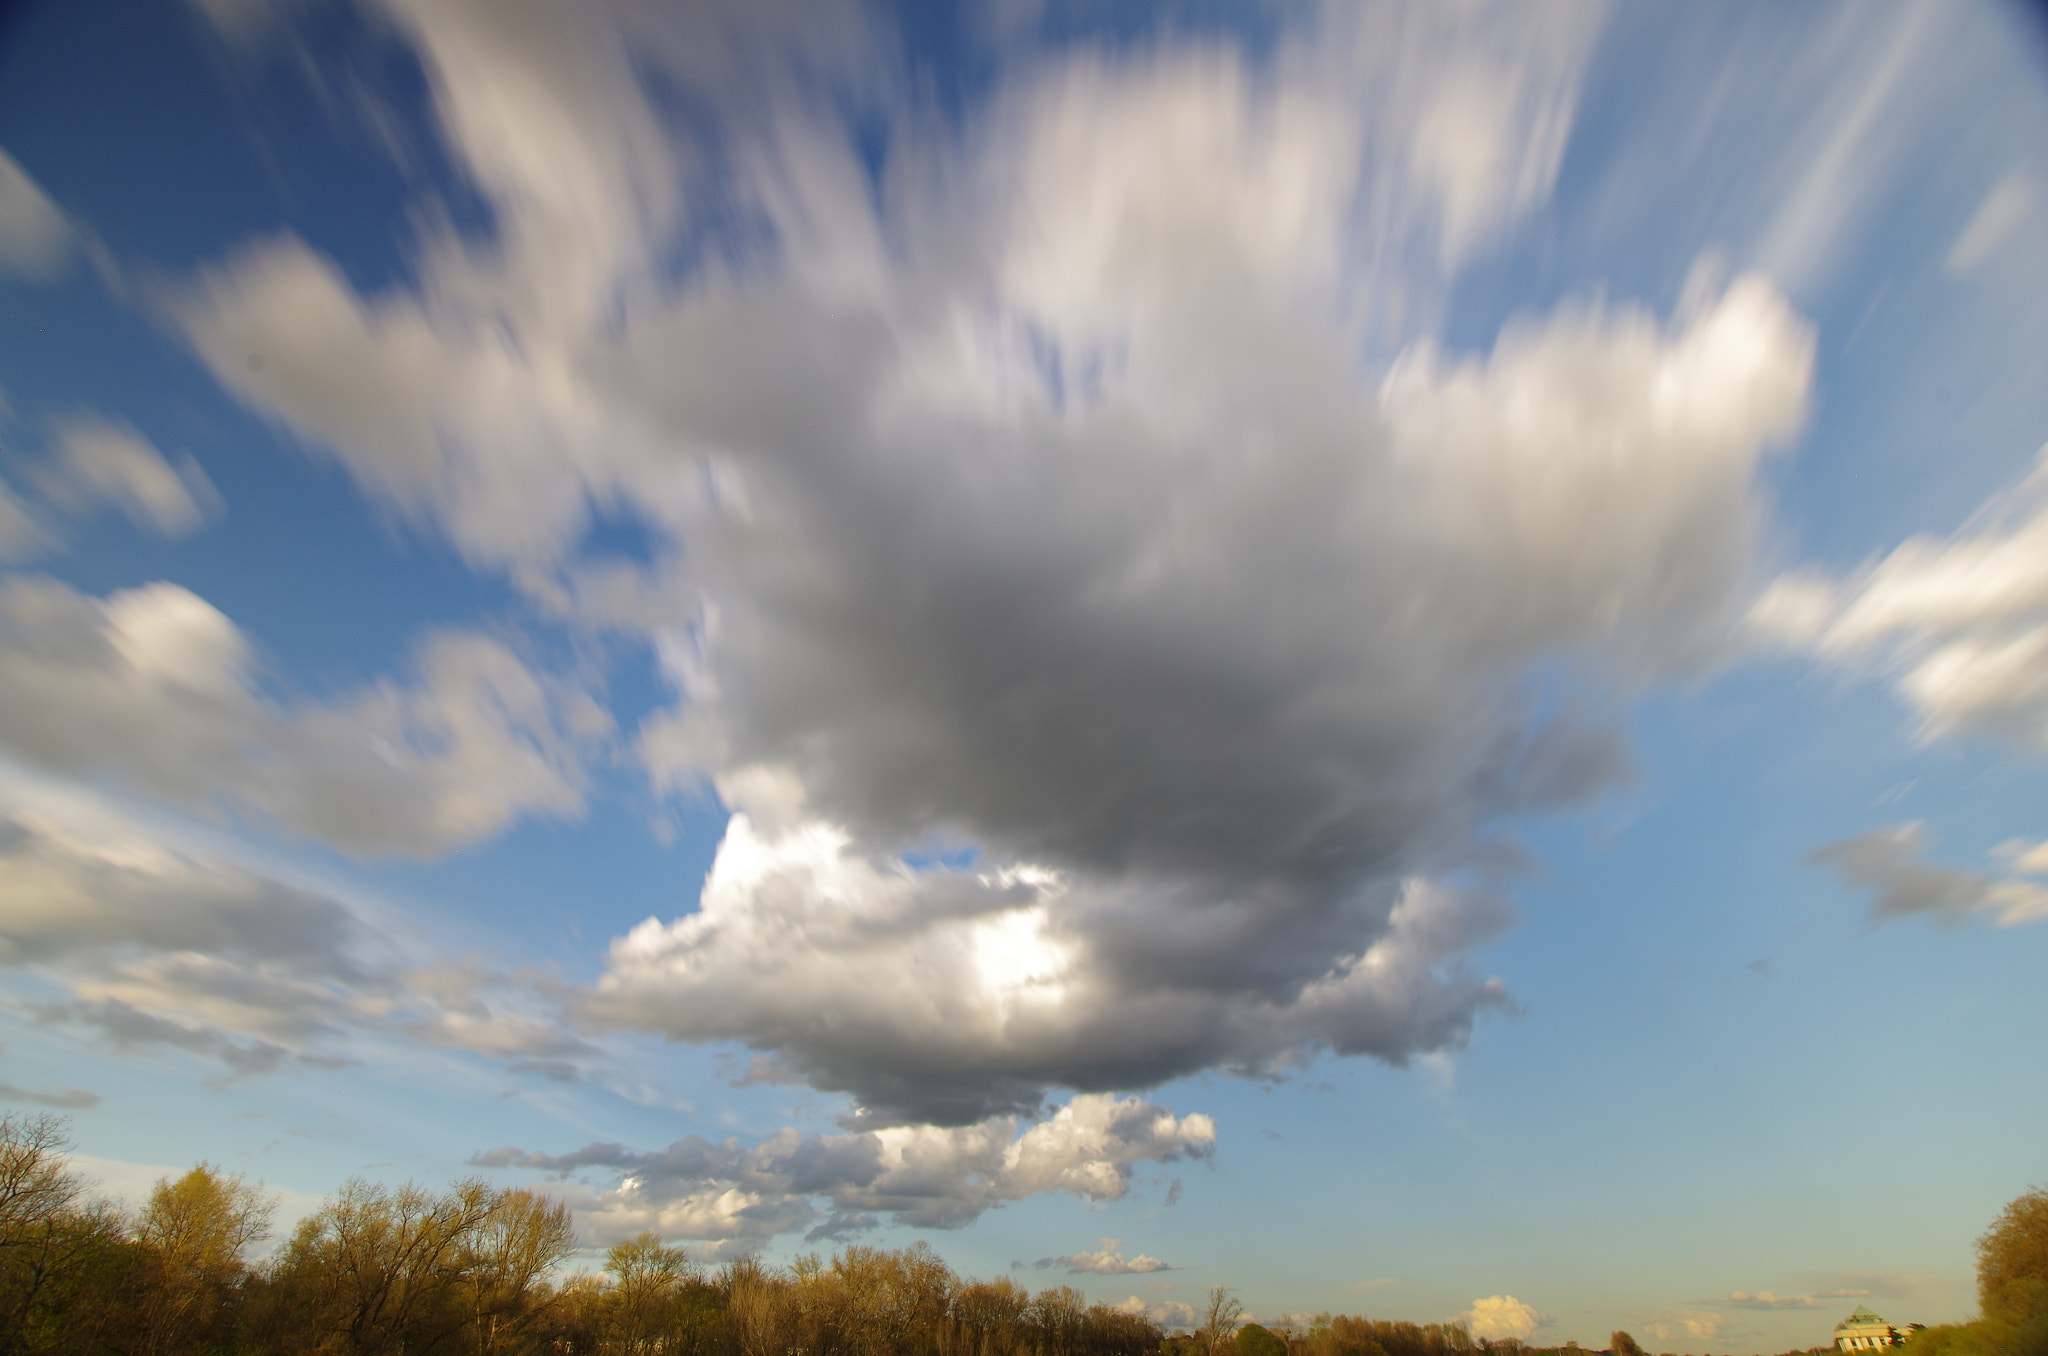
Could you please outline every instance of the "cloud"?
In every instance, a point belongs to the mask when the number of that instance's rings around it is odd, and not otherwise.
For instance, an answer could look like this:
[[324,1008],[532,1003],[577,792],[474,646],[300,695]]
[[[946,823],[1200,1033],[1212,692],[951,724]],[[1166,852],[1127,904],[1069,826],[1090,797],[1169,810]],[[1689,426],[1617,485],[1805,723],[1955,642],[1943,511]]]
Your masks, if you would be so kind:
[[71,228],[60,210],[4,149],[0,149],[0,272],[31,279],[44,279],[56,274],[68,258],[74,241]]
[[1924,103],[1929,86],[1910,77],[1934,64],[1944,36],[1935,5],[1901,6],[1882,23],[1829,23],[1816,41],[1796,47],[1789,68],[1797,72],[1796,87],[1810,91],[1791,118],[1777,100],[1758,100],[1781,118],[1764,144],[1783,146],[1787,153],[1767,159],[1778,194],[1755,244],[1755,257],[1772,275],[1803,291],[1823,284],[1836,261],[1849,255],[1862,220],[1912,161],[1899,151],[1932,122]]
[[0,562],[16,561],[32,555],[49,544],[50,536],[36,520],[24,503],[5,482],[0,482]]
[[[443,531],[475,564],[504,570],[540,607],[640,637],[660,658],[677,700],[636,732],[638,758],[663,791],[715,790],[734,812],[698,912],[634,929],[580,1009],[590,1024],[743,1045],[886,1120],[964,1125],[1035,1108],[1052,1087],[1107,1092],[1211,1068],[1275,1077],[1326,1051],[1400,1061],[1455,1048],[1508,997],[1466,958],[1506,926],[1516,827],[1528,816],[1588,803],[1627,775],[1617,700],[1715,663],[1750,597],[1762,457],[1800,429],[1812,373],[1812,331],[1762,277],[1698,278],[1673,315],[1586,301],[1513,322],[1484,353],[1416,341],[1459,267],[1506,237],[1551,192],[1597,23],[1513,6],[1419,10],[1396,21],[1338,6],[1261,57],[1173,38],[999,62],[987,93],[941,136],[879,80],[846,79],[862,115],[897,130],[877,172],[842,119],[766,57],[744,92],[706,77],[680,31],[638,12],[392,3],[427,70],[443,135],[495,210],[496,239],[427,232],[412,285],[367,294],[299,238],[258,241],[192,278],[171,309],[198,355],[237,398],[339,460],[367,494]],[[627,505],[657,544],[644,565],[579,555],[592,504]],[[721,140],[714,184],[696,131],[669,121],[640,81],[647,71],[703,91]],[[574,805],[566,768],[543,758],[532,793],[471,829]],[[699,262],[674,281],[681,238]]]
[[[889,455],[922,465],[878,501],[875,522],[776,475],[748,521],[705,526],[699,560],[737,550],[715,614],[674,669],[689,704],[644,736],[651,763],[681,781],[694,766],[739,807],[698,913],[622,939],[590,1010],[596,1019],[777,1050],[815,1081],[905,1116],[963,1119],[1026,1103],[1047,1083],[1103,1089],[1219,1065],[1270,1072],[1319,1047],[1398,1060],[1461,1044],[1475,1014],[1504,1000],[1455,962],[1506,922],[1483,862],[1490,827],[1523,812],[1581,802],[1620,777],[1619,735],[1566,703],[1548,720],[1512,696],[1538,658],[1574,648],[1615,683],[1700,662],[1734,612],[1753,524],[1748,480],[1761,447],[1797,422],[1807,370],[1807,336],[1764,284],[1749,279],[1711,300],[1669,334],[1644,315],[1576,312],[1507,336],[1483,364],[1416,351],[1390,373],[1373,413],[1352,410],[1358,443],[1332,459],[1223,442],[1208,463],[1122,450],[1080,421],[1075,448],[990,427],[972,476],[910,439]],[[925,974],[937,960],[998,952],[1023,959],[1029,974],[948,962],[945,1003],[867,981],[875,964]],[[899,843],[974,843],[996,870],[916,872],[887,863]],[[938,1062],[968,1099],[956,1107],[926,1093]],[[874,922],[852,934],[828,921],[851,904]],[[920,580],[910,609],[897,575]]]
[[61,988],[62,999],[18,1005],[41,1024],[70,1026],[119,1048],[173,1048],[222,1065],[235,1077],[266,1075],[285,1068],[332,1069],[360,1062],[368,1052],[399,1042],[463,1050],[551,1076],[572,1076],[601,1052],[566,1030],[557,1005],[533,979],[413,954],[384,928],[333,898],[207,853],[176,848],[115,812],[88,802],[39,799],[10,784],[0,811],[0,891],[9,903],[0,920],[0,968],[32,971]]
[[1192,1328],[1202,1324],[1203,1316],[1194,1306],[1185,1302],[1168,1300],[1149,1300],[1133,1295],[1113,1306],[1120,1311],[1148,1319],[1164,1328]]
[[0,1082],[0,1100],[27,1102],[60,1110],[91,1110],[102,1101],[100,1095],[84,1089],[70,1089],[55,1093],[39,1092],[18,1087],[10,1083]]
[[1973,272],[2003,247],[2016,230],[2023,228],[2029,217],[2037,213],[2041,194],[2031,179],[2021,171],[2014,171],[2001,178],[1990,190],[1957,239],[1945,261],[1945,267],[1950,274],[1965,275]]
[[1710,1340],[1719,1336],[1725,1327],[1725,1320],[1720,1314],[1706,1310],[1689,1309],[1659,1312],[1640,1325],[1644,1334],[1658,1341],[1672,1341],[1685,1339]]
[[1826,1290],[1808,1295],[1780,1296],[1767,1291],[1753,1293],[1739,1290],[1730,1293],[1725,1302],[1734,1307],[1763,1310],[1808,1309],[1822,1309],[1831,1307],[1831,1302],[1839,1299],[1869,1297],[1872,1292],[1866,1289]]
[[[1845,578],[1801,570],[1781,577],[1762,593],[1749,617],[1756,635],[1851,675],[1883,677],[1915,716],[1923,742],[1969,738],[2037,755],[2048,753],[2048,493],[2048,448],[2044,448],[2027,478],[1989,498],[1963,527],[1944,539],[1918,535]],[[1848,884],[1871,892],[1874,923],[1923,912],[1949,922],[1984,916],[2004,927],[2048,916],[2048,853],[2021,841],[2000,845],[2001,871],[1969,870],[1921,862],[1926,833],[1918,823],[1884,827],[1817,850],[1810,859],[1832,867]]]
[[187,455],[174,468],[157,449],[133,429],[93,417],[78,417],[62,421],[56,431],[56,453],[48,465],[39,469],[38,479],[46,495],[65,508],[80,512],[103,504],[119,508],[137,525],[173,537],[189,534],[220,510],[220,497],[197,463]]
[[594,1167],[616,1175],[608,1188],[561,1190],[578,1207],[580,1226],[603,1240],[654,1228],[665,1235],[749,1248],[779,1234],[807,1228],[815,1237],[833,1237],[880,1222],[932,1228],[958,1228],[1007,1202],[1055,1191],[1094,1201],[1122,1199],[1136,1163],[1210,1157],[1216,1140],[1213,1123],[1203,1114],[1182,1115],[1136,1098],[1080,1095],[1033,1124],[1002,1116],[962,1127],[904,1126],[812,1136],[787,1128],[749,1146],[733,1138],[717,1145],[692,1135],[656,1152],[634,1152],[614,1143],[595,1143],[559,1156],[506,1147],[478,1153],[470,1160],[481,1167],[533,1169],[565,1177]]
[[205,807],[221,799],[353,852],[432,854],[486,838],[525,814],[568,816],[581,811],[582,760],[609,720],[579,687],[531,672],[500,640],[444,631],[425,640],[415,654],[419,680],[408,689],[386,681],[331,702],[284,708],[261,695],[251,643],[226,616],[183,587],[162,581],[93,598],[48,577],[9,576],[0,584],[0,749],[30,765],[65,774],[112,773],[129,784],[186,805]]
[[1041,1258],[1034,1265],[1040,1269],[1062,1267],[1070,1274],[1122,1275],[1145,1274],[1173,1269],[1167,1263],[1145,1254],[1127,1260],[1120,1251],[1115,1250],[1121,1241],[1116,1239],[1098,1240],[1098,1249],[1093,1251],[1084,1250],[1067,1256]]
[[1814,1292],[1821,1298],[1863,1298],[1875,1295],[1913,1300],[1926,1304],[1966,1307],[1972,1291],[1972,1282],[1966,1272],[1865,1272],[1825,1273],[1823,1283],[1832,1282],[1834,1287]]
[[0,878],[10,905],[0,923],[0,965],[31,968],[63,984],[69,1000],[35,1005],[39,1021],[79,1027],[119,1047],[171,1047],[221,1062],[237,1075],[269,1073],[302,1056],[318,1061],[361,1019],[357,1003],[384,988],[379,940],[335,902],[224,863],[172,851],[120,826],[93,832],[18,809],[0,821]]
[[2048,752],[2048,592],[2048,448],[2044,448],[2031,473],[2020,484],[1990,497],[1966,525],[1944,540],[1918,535],[1846,579],[1799,571],[1781,578],[1760,598],[1753,619],[1760,632],[1850,673],[1881,673],[1918,718],[1920,736],[1927,741],[1965,736],[2008,745],[2033,754]]
[[1475,1338],[1486,1340],[1524,1340],[1539,1328],[1554,1321],[1552,1317],[1541,1313],[1532,1306],[1509,1295],[1497,1295],[1473,1301],[1471,1308],[1458,1316]]
[[248,43],[263,35],[270,25],[294,4],[294,0],[190,0],[194,8],[212,22],[223,36],[235,42]]
[[1917,860],[1927,837],[1919,822],[1875,830],[1813,851],[1808,859],[1833,869],[1850,887],[1871,892],[1871,918],[1874,925],[1923,912],[1950,924],[1975,917],[1988,918],[2002,928],[2048,917],[2048,854],[2040,845],[2015,842],[2003,846],[2002,853],[2019,874],[1991,874],[1929,864]]
[[[1031,1110],[1048,1082],[1101,1090],[1220,1062],[1270,1071],[1310,1042],[1397,1057],[1415,1045],[1457,1041],[1475,1010],[1505,1002],[1499,990],[1449,963],[1470,937],[1487,935],[1504,919],[1496,897],[1415,880],[1398,887],[1387,932],[1308,981],[1231,993],[1232,976],[1201,973],[1261,945],[1257,910],[1161,889],[1156,898],[1113,896],[1045,871],[916,870],[864,861],[841,832],[810,824],[768,838],[736,815],[703,890],[700,911],[667,924],[650,919],[613,945],[606,974],[579,1004],[584,1020],[599,1028],[653,1026],[681,1040],[737,1040],[770,1049],[817,1087],[849,1090],[878,1118],[968,1124],[987,1108]],[[1146,935],[1179,909],[1192,916],[1178,947],[1155,949]],[[1370,929],[1383,901],[1369,896],[1326,927]],[[1329,967],[1327,954],[1291,957],[1281,947],[1308,939],[1266,939],[1271,963]]]

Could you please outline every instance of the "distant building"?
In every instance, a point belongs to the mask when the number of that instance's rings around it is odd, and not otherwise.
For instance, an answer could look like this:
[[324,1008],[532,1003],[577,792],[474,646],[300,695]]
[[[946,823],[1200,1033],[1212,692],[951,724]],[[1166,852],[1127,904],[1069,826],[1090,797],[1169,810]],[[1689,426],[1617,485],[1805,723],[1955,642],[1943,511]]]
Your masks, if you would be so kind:
[[1899,1346],[1913,1333],[1923,1328],[1924,1324],[1909,1324],[1902,1328],[1891,1324],[1865,1306],[1859,1306],[1852,1314],[1835,1328],[1835,1347],[1842,1352],[1859,1352]]

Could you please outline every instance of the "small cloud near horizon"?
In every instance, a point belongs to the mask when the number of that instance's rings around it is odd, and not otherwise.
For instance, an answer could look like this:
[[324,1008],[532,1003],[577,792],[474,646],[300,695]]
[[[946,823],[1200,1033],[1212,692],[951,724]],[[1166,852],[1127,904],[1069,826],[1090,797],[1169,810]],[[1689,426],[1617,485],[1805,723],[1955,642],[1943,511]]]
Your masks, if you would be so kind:
[[1062,1266],[1070,1274],[1124,1275],[1157,1273],[1175,1268],[1159,1259],[1142,1253],[1127,1260],[1118,1249],[1123,1240],[1112,1238],[1098,1239],[1098,1249],[1093,1251],[1084,1250],[1070,1255],[1040,1258],[1032,1265],[1039,1270]]

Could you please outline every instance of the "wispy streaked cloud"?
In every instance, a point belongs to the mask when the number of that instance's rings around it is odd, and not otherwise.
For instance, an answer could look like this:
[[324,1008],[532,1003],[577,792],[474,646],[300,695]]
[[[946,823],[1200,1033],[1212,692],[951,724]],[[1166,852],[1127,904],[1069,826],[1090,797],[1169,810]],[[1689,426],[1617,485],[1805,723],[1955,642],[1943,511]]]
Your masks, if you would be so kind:
[[0,1082],[0,1100],[31,1103],[58,1110],[90,1110],[103,1100],[99,1094],[83,1089],[67,1089],[59,1091],[39,1091],[21,1088],[11,1083]]
[[1953,923],[1980,918],[2004,928],[2048,918],[2048,860],[2038,844],[2006,844],[2002,855],[2017,874],[1999,874],[1930,864],[1919,860],[1927,838],[1922,824],[1911,823],[1877,830],[1815,850],[1808,859],[1833,870],[1851,887],[1869,892],[1872,923],[1877,924],[1917,914],[1927,914],[1942,922]]
[[49,278],[67,261],[74,244],[74,234],[65,217],[42,189],[5,150],[0,148],[0,272],[31,279]]
[[[67,1029],[120,1050],[181,1051],[240,1079],[290,1068],[315,1071],[354,1067],[390,1042],[472,1053],[555,1078],[571,1077],[602,1053],[569,1030],[558,999],[533,979],[417,952],[333,897],[207,853],[173,846],[103,805],[41,801],[16,783],[6,786],[0,816],[0,969],[32,972],[59,989],[61,998],[14,1001],[13,1007],[45,1027]],[[24,1098],[93,1097],[93,1093],[21,1094]]]
[[1758,602],[1753,620],[1760,633],[1852,674],[1870,673],[1886,678],[1918,719],[1918,734],[1927,740],[1969,737],[2040,755],[2048,749],[2048,560],[2048,449],[2043,449],[2026,479],[1988,498],[1965,526],[1945,538],[1914,536],[1871,564],[1841,580],[1811,571],[1796,571],[1777,580]]
[[1833,1302],[1841,1299],[1868,1297],[1873,1293],[1865,1288],[1816,1292],[1812,1294],[1784,1296],[1776,1295],[1769,1291],[1749,1292],[1739,1290],[1731,1292],[1724,1302],[1733,1307],[1763,1310],[1818,1309],[1833,1307]]
[[714,1250],[748,1250],[779,1234],[806,1229],[806,1239],[843,1237],[889,1221],[922,1227],[957,1228],[1006,1203],[1053,1191],[1097,1202],[1123,1198],[1135,1164],[1210,1157],[1215,1145],[1214,1123],[1200,1113],[1183,1116],[1136,1098],[1082,1095],[1033,1123],[1002,1116],[965,1127],[902,1126],[819,1136],[786,1129],[748,1146],[733,1138],[717,1145],[694,1135],[653,1153],[634,1151],[615,1143],[594,1143],[568,1154],[552,1155],[506,1147],[480,1152],[470,1160],[481,1167],[537,1170],[566,1180],[592,1169],[611,1180],[607,1186],[550,1188],[578,1207],[580,1225],[601,1239],[623,1238],[648,1227],[678,1237],[710,1241]]

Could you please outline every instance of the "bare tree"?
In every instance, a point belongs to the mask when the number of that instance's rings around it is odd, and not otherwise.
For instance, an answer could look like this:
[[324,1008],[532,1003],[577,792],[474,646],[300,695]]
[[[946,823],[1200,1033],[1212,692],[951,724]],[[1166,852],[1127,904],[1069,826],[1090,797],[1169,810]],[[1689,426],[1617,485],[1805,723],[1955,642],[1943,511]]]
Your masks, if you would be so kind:
[[470,1308],[478,1356],[492,1356],[509,1348],[545,1304],[543,1278],[574,1248],[575,1238],[569,1207],[522,1189],[497,1192],[486,1215],[465,1238],[459,1260]]
[[1234,1341],[1236,1331],[1243,1317],[1243,1305],[1226,1286],[1216,1285],[1209,1289],[1205,1318],[1196,1335],[1204,1350],[1212,1356],[1220,1356]]
[[461,1181],[438,1196],[410,1183],[394,1190],[354,1178],[319,1212],[301,1223],[274,1272],[284,1320],[291,1328],[317,1330],[321,1341],[350,1356],[376,1356],[400,1351],[415,1356],[448,1347],[474,1314],[461,1289],[476,1261],[472,1249],[501,1196],[479,1180]]
[[1008,1277],[999,1277],[993,1281],[972,1283],[961,1288],[954,1299],[952,1310],[963,1337],[962,1356],[1011,1356],[1019,1347],[1026,1310],[1030,1302],[1028,1293]]
[[650,1229],[615,1245],[607,1251],[604,1269],[614,1282],[606,1304],[608,1312],[607,1332],[611,1349],[623,1356],[665,1356],[677,1325],[677,1301],[683,1285],[695,1275],[685,1248],[664,1246],[660,1235]]
[[135,1256],[124,1240],[119,1212],[112,1206],[84,1199],[85,1184],[69,1170],[65,1155],[70,1145],[64,1121],[56,1116],[0,1116],[0,1353],[54,1350],[81,1352],[97,1349],[103,1330],[128,1321],[114,1310],[133,1287],[123,1287]]
[[1088,1303],[1084,1293],[1070,1285],[1044,1288],[1032,1301],[1028,1313],[1029,1320],[1039,1331],[1043,1350],[1054,1356],[1069,1356],[1075,1349]]
[[728,1264],[723,1279],[732,1334],[741,1356],[785,1356],[790,1328],[787,1297],[788,1281],[766,1269],[754,1258],[740,1258]]

